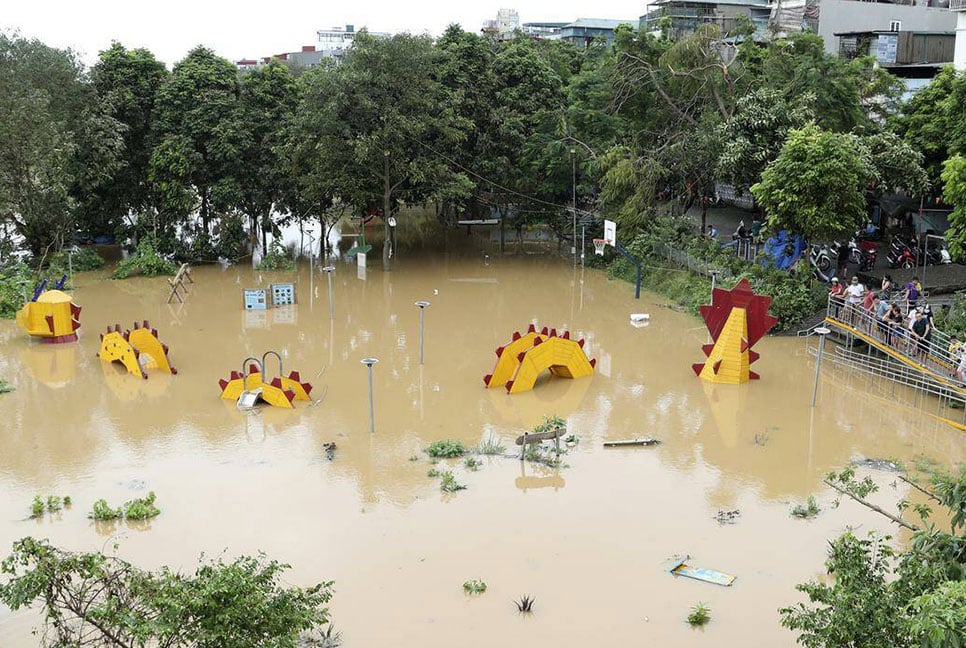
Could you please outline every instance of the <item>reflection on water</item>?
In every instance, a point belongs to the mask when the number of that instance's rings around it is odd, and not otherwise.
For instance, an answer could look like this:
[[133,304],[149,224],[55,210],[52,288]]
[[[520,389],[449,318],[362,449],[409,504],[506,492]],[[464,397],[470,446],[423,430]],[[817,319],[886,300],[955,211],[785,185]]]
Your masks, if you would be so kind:
[[[707,336],[699,320],[664,307],[665,299],[647,294],[635,302],[631,286],[548,259],[442,255],[434,258],[399,258],[391,274],[374,262],[362,281],[355,265],[339,262],[333,278],[333,320],[325,273],[275,274],[238,267],[199,267],[186,304],[167,305],[165,279],[104,280],[100,275],[79,275],[75,301],[85,307],[81,342],[57,347],[34,345],[9,322],[0,323],[0,374],[18,388],[0,399],[4,414],[0,460],[0,547],[26,534],[44,535],[71,549],[101,549],[105,534],[118,536],[122,556],[147,566],[191,567],[199,553],[265,551],[294,566],[291,582],[337,581],[333,618],[352,645],[565,646],[651,644],[689,646],[701,640],[682,623],[689,607],[701,599],[715,611],[715,636],[722,645],[794,646],[794,638],[779,627],[775,607],[797,599],[792,585],[819,572],[826,541],[849,524],[886,528],[872,514],[844,505],[805,523],[789,517],[790,504],[815,494],[823,505],[831,500],[821,477],[858,455],[907,458],[923,453],[950,464],[966,456],[963,435],[916,410],[894,406],[880,386],[837,369],[823,372],[818,409],[809,409],[813,366],[800,339],[768,338],[758,343],[760,380],[737,386],[707,384],[690,371]],[[586,338],[589,355],[599,358],[597,374],[582,380],[542,378],[533,391],[512,396],[482,386],[495,361],[493,350],[532,322]],[[434,440],[453,438],[472,446],[493,436],[515,454],[514,437],[551,414],[563,417],[580,440],[557,470],[507,457],[485,457],[475,473],[456,461],[442,461],[469,489],[444,497],[421,450]],[[276,352],[326,399],[316,406],[300,401],[293,410],[262,408],[246,414],[220,398],[218,380],[268,349]],[[97,332],[109,324],[147,319],[161,330],[179,374],[139,380],[97,359]],[[94,500],[127,501],[132,481],[157,493],[162,514],[146,528],[122,524],[105,530],[85,518]],[[731,589],[674,580],[659,568],[665,557],[684,552],[712,568],[739,575]],[[241,290],[289,280],[296,281],[296,306],[245,312]],[[0,612],[0,646],[35,646],[29,632],[35,617]],[[24,521],[34,494],[71,494],[75,506],[54,519]],[[369,434],[365,356],[374,356],[376,434]],[[525,592],[537,596],[538,614],[523,624],[508,603]],[[601,442],[645,436],[662,439],[661,446],[602,449]],[[433,302],[425,314],[425,365],[418,363],[419,299]],[[468,601],[459,586],[469,578],[484,578],[488,594]],[[712,518],[720,510],[742,510],[738,524],[721,526]],[[633,327],[629,314],[650,313],[648,327]],[[322,448],[330,441],[338,447],[330,461]]]

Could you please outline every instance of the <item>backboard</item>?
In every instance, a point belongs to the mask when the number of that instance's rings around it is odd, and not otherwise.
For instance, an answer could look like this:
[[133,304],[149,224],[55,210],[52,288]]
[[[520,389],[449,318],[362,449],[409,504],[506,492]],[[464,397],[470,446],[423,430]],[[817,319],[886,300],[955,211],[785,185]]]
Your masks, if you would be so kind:
[[617,241],[616,236],[616,222],[609,220],[604,220],[604,234],[603,238],[606,240],[608,245],[615,246]]

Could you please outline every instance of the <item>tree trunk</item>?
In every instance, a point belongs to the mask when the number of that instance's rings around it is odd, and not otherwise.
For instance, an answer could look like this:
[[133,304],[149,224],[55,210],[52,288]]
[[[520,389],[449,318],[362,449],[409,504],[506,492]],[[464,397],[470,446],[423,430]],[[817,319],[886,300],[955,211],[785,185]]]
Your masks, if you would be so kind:
[[702,196],[701,228],[701,232],[702,236],[706,231],[707,217],[707,198]]
[[500,210],[500,253],[502,256],[505,252],[505,228],[506,210]]
[[383,263],[384,271],[391,271],[391,259],[390,255],[391,245],[390,241],[391,229],[389,225],[391,192],[389,172],[389,158],[387,154],[385,157],[384,176],[383,213],[385,237],[383,248]]

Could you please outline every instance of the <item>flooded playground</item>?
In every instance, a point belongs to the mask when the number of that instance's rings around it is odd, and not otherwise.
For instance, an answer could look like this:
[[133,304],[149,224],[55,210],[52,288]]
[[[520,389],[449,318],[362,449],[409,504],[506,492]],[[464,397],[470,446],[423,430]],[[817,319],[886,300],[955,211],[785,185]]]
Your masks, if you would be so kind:
[[[966,435],[927,414],[871,392],[865,379],[831,367],[821,373],[817,408],[810,408],[815,363],[798,337],[765,337],[755,347],[761,379],[738,386],[710,384],[695,377],[690,365],[703,361],[708,332],[701,320],[668,307],[665,298],[646,292],[635,302],[632,286],[552,258],[441,255],[397,259],[392,273],[383,273],[374,258],[363,280],[355,265],[339,262],[332,277],[334,319],[330,319],[327,280],[323,272],[269,273],[238,267],[197,267],[186,303],[167,305],[165,278],[109,281],[102,272],[77,275],[74,301],[83,307],[79,343],[46,346],[30,340],[12,321],[0,321],[0,374],[17,389],[0,397],[3,414],[0,464],[0,555],[24,535],[42,536],[67,549],[113,551],[140,566],[193,569],[198,557],[263,552],[293,566],[286,578],[294,585],[335,580],[332,617],[347,646],[699,646],[795,646],[794,635],[780,627],[777,607],[799,601],[794,584],[820,576],[828,540],[851,527],[900,534],[882,518],[845,499],[838,508],[822,477],[856,458],[932,458],[946,464],[966,461]],[[484,388],[483,377],[494,369],[495,349],[532,324],[570,331],[597,361],[594,376],[571,380],[543,377],[532,391],[516,394]],[[517,454],[514,438],[555,414],[577,438],[557,468],[505,456],[481,456],[477,472],[443,459],[467,490],[442,494],[423,449],[436,440],[455,439],[473,447],[493,437]],[[297,370],[319,402],[244,412],[220,396],[219,381],[270,349],[282,355],[285,374]],[[98,359],[99,334],[115,323],[127,328],[146,319],[157,329],[179,374],[150,373],[144,381]],[[147,523],[95,523],[86,517],[96,499],[120,502],[155,491],[162,514]],[[244,310],[242,290],[294,279],[298,304],[261,311]],[[0,611],[0,647],[36,647],[37,614]],[[673,576],[665,565],[674,554],[738,577],[729,588]],[[37,495],[71,495],[72,509],[30,520],[30,501]],[[884,487],[875,500],[888,508],[907,491],[886,472],[872,473]],[[689,628],[684,617],[700,601],[711,609],[712,621],[702,631]],[[789,511],[813,494],[822,510],[814,520],[795,519]],[[375,432],[370,434],[366,356],[380,360],[373,368]],[[654,436],[661,445],[604,449],[603,442]],[[431,302],[425,311],[424,364],[419,365],[419,299]],[[525,594],[535,597],[534,614],[522,617],[512,602]],[[480,578],[489,586],[483,595],[464,595],[462,582]],[[646,326],[632,326],[630,313],[649,313]],[[738,510],[731,524],[720,524],[715,514]],[[336,443],[330,459],[322,446]]]

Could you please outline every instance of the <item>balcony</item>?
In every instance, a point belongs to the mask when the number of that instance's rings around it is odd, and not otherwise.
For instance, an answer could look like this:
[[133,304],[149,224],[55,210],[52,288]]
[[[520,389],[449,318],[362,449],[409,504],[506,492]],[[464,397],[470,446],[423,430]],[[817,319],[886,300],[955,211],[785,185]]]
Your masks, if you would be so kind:
[[949,9],[952,11],[966,11],[966,0],[950,0],[949,5]]

